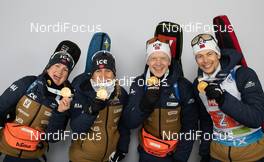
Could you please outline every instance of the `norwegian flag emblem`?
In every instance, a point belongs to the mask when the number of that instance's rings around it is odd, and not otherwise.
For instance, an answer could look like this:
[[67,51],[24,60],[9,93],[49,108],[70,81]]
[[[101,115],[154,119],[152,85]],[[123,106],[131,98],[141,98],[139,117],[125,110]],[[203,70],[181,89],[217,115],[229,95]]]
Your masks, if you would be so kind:
[[69,47],[65,45],[62,45],[60,52],[61,51],[68,51]]
[[61,63],[66,64],[67,62],[67,60],[66,59],[62,59],[61,62]]
[[100,69],[104,68],[104,64],[100,64],[99,66],[99,70]]
[[153,45],[154,49],[156,50],[160,50],[160,48],[161,44],[159,43],[157,43]]
[[218,106],[218,103],[214,100],[208,100],[208,106],[213,107],[214,106]]
[[205,47],[205,41],[203,41],[202,39],[199,41],[199,45],[200,49]]
[[204,48],[206,46],[204,44],[200,44],[199,46],[200,48]]

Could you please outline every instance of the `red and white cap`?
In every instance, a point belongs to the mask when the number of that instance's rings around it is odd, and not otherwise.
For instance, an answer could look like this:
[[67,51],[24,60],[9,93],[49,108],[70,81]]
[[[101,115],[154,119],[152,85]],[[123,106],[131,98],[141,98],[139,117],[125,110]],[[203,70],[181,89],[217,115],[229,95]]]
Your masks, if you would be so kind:
[[207,40],[199,39],[198,43],[193,46],[192,47],[194,55],[195,55],[204,50],[208,50],[208,49],[212,50],[218,54],[220,57],[221,55],[220,50],[216,42],[214,41],[216,40],[210,39],[212,40]]
[[147,43],[146,52],[147,52],[146,61],[147,61],[151,54],[153,54],[155,52],[164,52],[169,58],[171,61],[171,52],[169,44],[167,43],[162,42],[158,40],[155,41],[155,42],[148,44]]

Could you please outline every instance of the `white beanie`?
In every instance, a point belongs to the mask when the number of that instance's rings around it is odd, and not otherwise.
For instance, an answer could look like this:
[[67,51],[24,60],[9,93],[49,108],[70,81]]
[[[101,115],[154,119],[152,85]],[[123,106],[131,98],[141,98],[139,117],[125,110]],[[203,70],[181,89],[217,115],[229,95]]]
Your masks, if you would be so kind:
[[146,52],[147,52],[146,61],[147,61],[151,54],[155,53],[153,52],[159,52],[157,51],[163,52],[168,56],[171,61],[171,52],[169,44],[167,43],[159,42],[161,41],[157,40],[155,42],[148,44],[147,43]]
[[220,57],[221,55],[220,50],[217,44],[214,39],[208,40],[204,40],[201,38],[200,37],[198,43],[196,43],[193,47],[192,45],[194,55],[195,55],[204,50],[208,50],[208,49],[212,50],[218,54]]

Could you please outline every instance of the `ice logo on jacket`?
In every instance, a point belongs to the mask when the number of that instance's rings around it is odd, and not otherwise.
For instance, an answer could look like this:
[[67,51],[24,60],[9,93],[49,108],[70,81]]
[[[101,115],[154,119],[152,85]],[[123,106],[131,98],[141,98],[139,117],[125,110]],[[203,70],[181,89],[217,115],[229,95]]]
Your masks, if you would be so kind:
[[32,92],[27,95],[34,100],[37,100],[37,95]]

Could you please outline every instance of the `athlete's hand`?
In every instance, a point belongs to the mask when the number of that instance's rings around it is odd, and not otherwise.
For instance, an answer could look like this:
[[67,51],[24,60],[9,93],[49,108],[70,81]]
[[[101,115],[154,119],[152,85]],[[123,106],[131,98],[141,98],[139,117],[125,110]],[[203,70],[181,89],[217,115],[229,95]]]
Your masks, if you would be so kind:
[[215,83],[209,83],[207,87],[205,89],[206,95],[209,100],[213,100],[214,99],[218,104],[222,104],[224,99],[224,92],[220,86],[219,84]]
[[92,115],[96,115],[98,114],[100,110],[104,109],[107,105],[107,101],[106,101],[99,99],[95,98],[91,103],[91,105],[84,108],[84,112]]
[[58,112],[64,112],[68,110],[69,108],[70,110],[70,106],[71,104],[72,98],[64,97],[59,101]]
[[109,158],[109,162],[118,162],[125,158],[125,156],[126,154],[121,151],[117,150],[117,151],[112,153]]
[[151,86],[150,88],[149,86],[146,92],[141,101],[140,106],[141,110],[145,112],[151,112],[153,111],[156,104],[159,100],[160,96],[160,87],[158,86]]

